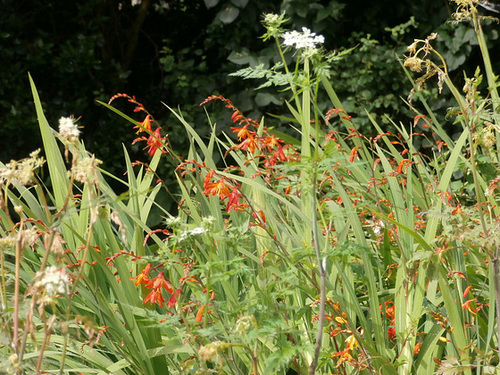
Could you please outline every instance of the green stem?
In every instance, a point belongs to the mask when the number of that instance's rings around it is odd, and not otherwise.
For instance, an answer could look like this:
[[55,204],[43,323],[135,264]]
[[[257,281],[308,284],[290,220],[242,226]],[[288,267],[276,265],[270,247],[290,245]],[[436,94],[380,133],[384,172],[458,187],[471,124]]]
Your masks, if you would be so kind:
[[[284,68],[287,75],[291,74],[290,73],[281,45],[278,37],[275,37],[275,39],[279,53],[281,59],[283,63]],[[291,80],[290,85],[292,92],[296,102],[297,108],[299,108],[299,102],[296,88],[294,82],[294,80]],[[295,74],[294,78],[296,77],[296,72]],[[294,71],[297,72],[297,69]]]
[[[12,345],[13,343],[14,352],[19,356],[22,350],[19,346],[19,305],[20,301],[19,300],[20,295],[21,261],[23,252],[24,242],[22,233],[24,229],[24,222],[21,216],[19,228],[18,235],[16,242],[15,271],[14,298],[14,305],[13,340]],[[16,370],[16,374],[21,374],[22,372],[20,368]]]
[[312,217],[313,243],[317,258],[320,281],[320,296],[319,313],[318,324],[315,347],[314,357],[309,369],[309,375],[314,375],[321,351],[325,312],[326,296],[326,272],[324,263],[321,257],[321,253],[319,241],[319,236],[317,224],[316,209],[316,184],[317,162],[315,160],[312,176],[312,196],[311,194],[312,204],[311,211]]

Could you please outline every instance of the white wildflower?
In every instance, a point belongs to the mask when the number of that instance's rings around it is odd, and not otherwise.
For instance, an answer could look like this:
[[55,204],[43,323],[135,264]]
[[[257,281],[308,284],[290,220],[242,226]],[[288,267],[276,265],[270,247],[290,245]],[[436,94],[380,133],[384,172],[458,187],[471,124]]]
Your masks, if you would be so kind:
[[131,0],[131,5],[134,6],[141,5],[142,1],[143,0]]
[[281,17],[279,15],[271,13],[268,13],[264,15],[264,20],[262,21],[266,24],[275,24],[279,22]]
[[80,132],[72,117],[61,117],[59,120],[59,133],[61,137],[72,143],[76,142],[78,139]]
[[384,222],[380,220],[379,222],[374,223],[373,228],[374,233],[378,236],[382,235],[384,232],[385,226]]
[[206,346],[201,346],[198,353],[202,361],[212,361],[217,354],[217,350],[218,350],[216,346],[210,344]]
[[181,224],[181,219],[178,217],[170,217],[166,219],[166,224],[168,227],[175,228],[180,226]]
[[190,231],[190,235],[193,236],[202,234],[208,231],[209,230],[201,227],[196,227],[198,228],[195,228]]
[[98,181],[97,172],[97,166],[103,162],[97,159],[93,155],[78,161],[77,164],[73,165],[71,169],[70,175],[77,181],[83,183],[89,183],[93,184]]
[[0,238],[0,252],[6,252],[15,248],[16,244],[16,238],[12,236],[8,236],[6,237]]
[[30,154],[30,157],[19,161],[12,161],[8,163],[4,167],[0,167],[0,183],[8,182],[16,184],[24,185],[28,185],[33,183],[34,174],[34,170],[42,166],[45,162],[43,157],[37,157],[40,152],[40,148]]
[[187,231],[186,231],[181,234],[179,238],[179,241],[182,241],[189,237],[197,236],[205,233],[208,232],[208,229],[201,227],[197,227],[191,230]]
[[202,217],[202,223],[201,223],[203,228],[213,228],[214,224],[216,221],[215,217],[212,216]]
[[19,371],[20,367],[19,358],[17,354],[15,353],[14,353],[9,356],[8,360],[12,366],[13,367],[12,371],[13,369],[12,373],[16,373]]
[[57,294],[67,294],[67,287],[69,283],[69,277],[65,270],[66,269],[59,269],[54,266],[47,267],[43,272],[36,273],[39,279],[38,283],[45,288],[47,296],[51,297]]
[[296,31],[286,32],[283,36],[284,40],[283,44],[286,46],[295,46],[296,49],[302,49],[306,48],[311,49],[316,49],[318,44],[324,44],[324,37],[321,35],[316,35],[316,33],[311,32],[307,27],[303,27],[301,32]]
[[200,347],[199,352],[198,351],[199,356],[202,361],[213,361],[215,358],[219,350],[223,350],[230,346],[230,344],[218,341],[216,341]]

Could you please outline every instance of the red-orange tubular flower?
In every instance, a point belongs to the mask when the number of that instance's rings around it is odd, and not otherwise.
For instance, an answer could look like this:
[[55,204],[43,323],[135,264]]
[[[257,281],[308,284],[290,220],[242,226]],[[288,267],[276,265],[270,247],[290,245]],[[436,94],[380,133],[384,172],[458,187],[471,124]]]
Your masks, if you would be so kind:
[[165,137],[161,138],[161,131],[158,127],[148,139],[147,142],[148,146],[146,147],[150,156],[153,156],[159,148],[161,148],[163,144],[166,144]]
[[147,284],[150,280],[148,276],[151,266],[152,265],[148,263],[147,265],[140,274],[134,277],[131,277],[130,280],[135,280],[134,284],[137,286],[141,284]]
[[146,288],[151,288],[160,290],[162,287],[170,293],[173,293],[173,289],[169,282],[168,281],[164,279],[164,275],[161,271],[156,277],[152,279],[146,284]]

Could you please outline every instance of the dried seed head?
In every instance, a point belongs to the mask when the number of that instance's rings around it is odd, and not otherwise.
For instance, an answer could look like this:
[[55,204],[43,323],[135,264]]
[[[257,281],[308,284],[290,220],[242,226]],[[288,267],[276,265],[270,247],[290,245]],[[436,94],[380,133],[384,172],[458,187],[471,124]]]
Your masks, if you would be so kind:
[[418,73],[422,71],[422,68],[424,64],[424,60],[421,59],[413,56],[414,57],[407,57],[404,63],[404,66],[409,68],[410,70]]

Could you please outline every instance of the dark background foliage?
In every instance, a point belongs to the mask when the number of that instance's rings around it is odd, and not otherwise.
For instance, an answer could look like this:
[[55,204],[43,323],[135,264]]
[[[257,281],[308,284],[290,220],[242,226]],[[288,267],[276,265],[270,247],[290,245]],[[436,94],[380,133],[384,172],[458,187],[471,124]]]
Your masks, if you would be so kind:
[[[357,120],[362,131],[371,131],[364,109],[389,126],[384,114],[396,121],[408,121],[411,115],[403,101],[411,87],[398,60],[414,38],[423,38],[431,32],[439,30],[438,48],[445,50],[452,72],[460,79],[465,71],[472,74],[478,62],[478,51],[465,24],[457,27],[445,23],[453,10],[447,0],[382,0],[371,2],[359,0],[203,0],[144,0],[134,7],[129,1],[103,0],[70,1],[60,0],[2,0],[3,9],[10,9],[0,17],[0,47],[2,51],[0,62],[0,161],[24,157],[40,144],[27,77],[29,71],[36,82],[49,121],[55,128],[59,117],[72,115],[79,117],[87,147],[104,161],[105,168],[115,173],[122,170],[122,142],[131,150],[132,155],[144,159],[141,145],[129,146],[134,137],[131,125],[96,104],[95,99],[106,101],[115,94],[121,92],[136,96],[160,122],[174,145],[183,146],[183,131],[162,103],[181,108],[187,118],[202,135],[208,132],[206,113],[197,105],[210,94],[223,94],[248,115],[257,117],[265,112],[280,113],[283,109],[283,98],[274,89],[255,91],[256,83],[227,75],[246,66],[262,63],[269,65],[278,60],[273,43],[264,43],[258,38],[264,31],[260,21],[264,12],[286,13],[290,20],[287,25],[294,30],[306,26],[325,37],[327,50],[341,50],[357,45],[356,49],[333,68],[332,81],[345,106]],[[211,105],[209,109],[215,121],[224,127],[229,119],[222,106]],[[492,47],[498,46],[498,25],[491,22],[485,27]],[[446,109],[448,99],[444,96],[434,101],[436,109]],[[115,103],[130,114],[132,107],[123,100]],[[493,61],[499,61],[498,49],[493,48]],[[328,104],[324,101],[319,107],[326,110]],[[429,95],[436,95],[435,90],[429,88]]]

